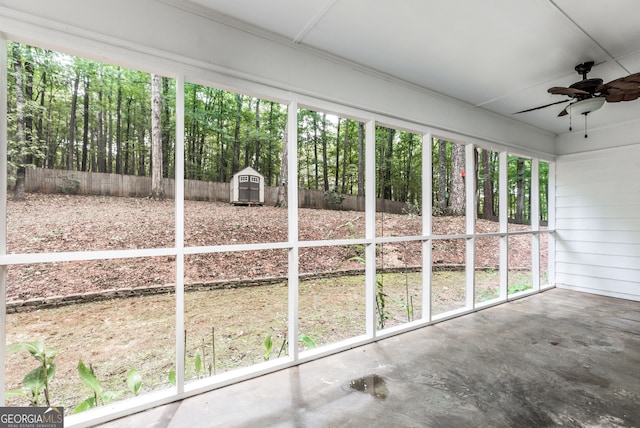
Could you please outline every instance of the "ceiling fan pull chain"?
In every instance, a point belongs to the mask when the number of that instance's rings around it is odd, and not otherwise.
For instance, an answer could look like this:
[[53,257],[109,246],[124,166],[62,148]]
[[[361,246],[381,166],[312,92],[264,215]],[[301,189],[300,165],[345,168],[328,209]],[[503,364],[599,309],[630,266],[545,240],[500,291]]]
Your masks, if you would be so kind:
[[570,120],[569,127],[569,131],[572,131],[572,118],[571,109],[571,105],[568,106],[569,112],[569,122]]
[[585,133],[584,138],[588,138],[587,131],[587,118],[588,114],[585,114]]

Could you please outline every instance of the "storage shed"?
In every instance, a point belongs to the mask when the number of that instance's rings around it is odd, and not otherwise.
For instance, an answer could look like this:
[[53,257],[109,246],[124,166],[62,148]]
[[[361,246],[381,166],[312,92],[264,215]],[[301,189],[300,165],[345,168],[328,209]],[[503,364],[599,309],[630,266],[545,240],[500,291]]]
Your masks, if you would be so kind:
[[250,166],[233,175],[230,187],[230,203],[236,205],[262,205],[264,202],[264,177]]

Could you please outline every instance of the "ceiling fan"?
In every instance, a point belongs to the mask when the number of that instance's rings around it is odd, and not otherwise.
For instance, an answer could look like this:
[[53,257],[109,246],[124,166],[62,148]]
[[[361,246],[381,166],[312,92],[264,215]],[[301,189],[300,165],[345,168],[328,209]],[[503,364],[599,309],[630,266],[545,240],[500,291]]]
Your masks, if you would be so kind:
[[558,115],[560,117],[569,114],[584,114],[586,123],[586,115],[601,108],[606,101],[611,103],[625,101],[631,101],[640,98],[640,73],[636,73],[604,83],[602,79],[598,78],[586,78],[594,64],[593,60],[576,65],[574,70],[582,76],[582,80],[574,83],[568,87],[554,87],[547,89],[550,94],[567,96],[570,98],[548,104],[520,111],[513,114],[518,114],[532,111],[563,103],[570,102]]

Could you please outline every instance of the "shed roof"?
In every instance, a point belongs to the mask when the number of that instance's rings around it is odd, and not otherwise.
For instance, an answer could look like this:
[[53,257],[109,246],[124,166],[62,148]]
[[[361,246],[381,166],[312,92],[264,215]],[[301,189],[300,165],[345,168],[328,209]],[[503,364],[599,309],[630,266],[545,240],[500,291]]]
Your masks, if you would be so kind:
[[264,176],[257,171],[251,167],[247,167],[243,169],[234,174],[233,177],[234,179],[236,176],[243,175],[255,175],[259,176],[263,178]]

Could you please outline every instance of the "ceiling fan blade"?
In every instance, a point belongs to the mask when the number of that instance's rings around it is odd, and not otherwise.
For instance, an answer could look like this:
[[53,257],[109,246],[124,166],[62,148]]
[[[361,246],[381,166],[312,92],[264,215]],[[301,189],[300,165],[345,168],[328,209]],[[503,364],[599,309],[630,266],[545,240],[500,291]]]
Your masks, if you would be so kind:
[[603,92],[604,95],[607,102],[612,103],[626,101],[632,101],[640,97],[640,89],[628,90],[620,90],[616,88],[610,88]]
[[605,89],[614,88],[622,90],[636,90],[640,89],[640,73],[635,73],[630,75],[619,78],[602,85],[598,86],[598,91],[607,90]]
[[588,92],[584,90],[575,88],[557,87],[553,87],[548,89],[548,93],[559,95],[565,95],[569,96],[574,97],[578,95],[592,95]]
[[559,101],[544,105],[528,109],[513,113],[511,114],[518,114],[532,111],[541,109],[554,105],[567,102],[570,100],[561,100],[563,101]]
[[569,105],[558,114],[558,117],[566,116],[568,114],[569,108],[571,104]]

